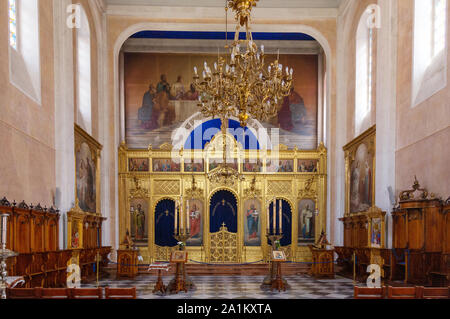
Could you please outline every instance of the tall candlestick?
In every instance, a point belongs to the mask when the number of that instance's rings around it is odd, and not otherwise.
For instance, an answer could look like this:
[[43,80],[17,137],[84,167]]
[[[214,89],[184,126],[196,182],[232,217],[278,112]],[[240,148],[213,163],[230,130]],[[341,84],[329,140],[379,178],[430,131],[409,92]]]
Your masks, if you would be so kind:
[[8,215],[6,214],[2,214],[1,217],[2,221],[1,225],[1,249],[6,248],[7,227],[7,219]]
[[189,201],[188,199],[186,203],[186,207],[187,223],[187,229],[189,233],[190,227],[190,212],[189,205]]
[[272,219],[273,223],[272,228],[272,232],[275,236],[276,230],[276,200],[274,197],[273,202],[273,214]]
[[181,197],[179,209],[180,211],[179,210],[180,218],[180,226],[181,232],[183,231],[185,224],[184,226],[183,210],[183,204],[182,197]]
[[176,204],[175,208],[174,217],[175,221],[174,226],[174,233],[178,235],[178,207]]
[[281,235],[282,231],[282,201],[280,198],[279,203],[279,232]]

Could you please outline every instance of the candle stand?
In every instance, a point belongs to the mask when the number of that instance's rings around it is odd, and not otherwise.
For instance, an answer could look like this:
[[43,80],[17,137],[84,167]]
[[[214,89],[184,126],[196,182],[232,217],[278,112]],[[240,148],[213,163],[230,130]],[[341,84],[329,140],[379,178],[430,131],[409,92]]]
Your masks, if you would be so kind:
[[7,214],[1,214],[1,223],[2,227],[1,232],[1,238],[0,261],[1,259],[0,272],[1,279],[0,283],[1,299],[6,299],[7,277],[7,266],[6,262],[8,258],[14,257],[19,254],[7,249],[6,250],[7,219],[10,216]]

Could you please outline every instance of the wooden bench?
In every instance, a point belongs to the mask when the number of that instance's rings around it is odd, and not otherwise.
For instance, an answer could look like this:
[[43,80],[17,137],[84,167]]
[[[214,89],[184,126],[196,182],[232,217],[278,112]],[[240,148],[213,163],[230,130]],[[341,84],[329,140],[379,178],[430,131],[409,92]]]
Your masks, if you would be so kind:
[[36,294],[36,290],[32,288],[8,288],[6,289],[7,299],[39,299],[39,295]]
[[130,288],[112,288],[106,287],[105,290],[105,299],[136,299],[136,287]]
[[396,287],[388,286],[388,299],[420,299],[420,291],[419,287]]
[[98,287],[100,288],[70,288],[70,294],[72,299],[102,299],[103,295],[102,292],[102,288]]
[[354,299],[384,299],[386,294],[386,287],[377,288],[373,288],[363,287],[354,286]]
[[420,291],[419,293],[421,299],[449,299],[450,293],[450,287],[441,288],[440,286],[439,288],[433,287],[418,287]]
[[35,294],[39,295],[39,298],[44,299],[70,299],[71,297],[70,290],[66,288],[35,288],[35,289],[37,293]]

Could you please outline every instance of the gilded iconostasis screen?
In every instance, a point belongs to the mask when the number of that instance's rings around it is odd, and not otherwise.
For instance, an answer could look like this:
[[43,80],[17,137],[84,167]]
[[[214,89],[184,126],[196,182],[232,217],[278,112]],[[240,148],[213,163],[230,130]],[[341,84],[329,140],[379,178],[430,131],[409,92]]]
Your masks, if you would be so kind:
[[[126,138],[128,146],[135,149],[145,149],[151,144],[154,148],[166,143],[171,143],[172,132],[200,110],[197,105],[198,99],[198,94],[192,84],[194,72],[194,66],[202,66],[206,60],[212,66],[217,58],[216,54],[125,53],[125,101],[126,123]],[[280,55],[280,63],[294,67],[294,87],[291,94],[281,103],[278,115],[262,124],[266,128],[280,128],[280,142],[292,148],[297,146],[307,150],[317,149],[318,87],[318,55],[299,55]],[[293,167],[292,163],[281,163],[281,169],[289,171]],[[276,57],[272,55],[266,55],[266,63],[272,62]]]

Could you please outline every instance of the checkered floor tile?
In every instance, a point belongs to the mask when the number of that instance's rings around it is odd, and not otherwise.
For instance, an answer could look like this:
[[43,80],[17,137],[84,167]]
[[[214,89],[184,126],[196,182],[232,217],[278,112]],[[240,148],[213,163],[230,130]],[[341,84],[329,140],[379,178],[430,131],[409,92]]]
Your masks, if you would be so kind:
[[[336,279],[316,279],[307,275],[287,276],[284,277],[290,287],[284,292],[272,291],[260,288],[264,278],[263,276],[194,276],[190,277],[195,286],[195,288],[187,293],[182,292],[174,295],[163,295],[152,292],[157,278],[149,275],[141,275],[133,280],[123,280],[105,279],[99,282],[99,287],[129,287],[136,286],[138,299],[349,299],[353,298],[353,284],[352,280],[337,276]],[[163,277],[164,284],[167,285],[172,277]],[[95,286],[95,284],[84,284],[83,288],[91,287]]]

